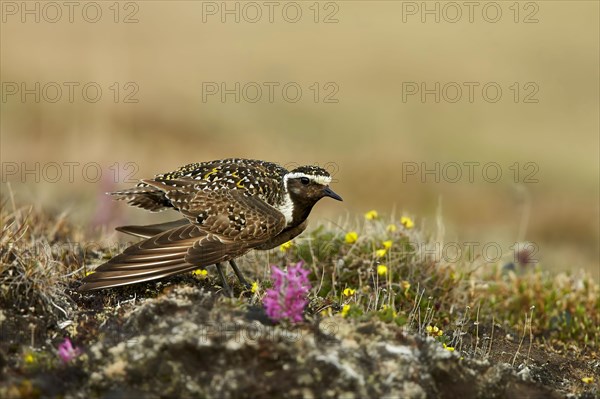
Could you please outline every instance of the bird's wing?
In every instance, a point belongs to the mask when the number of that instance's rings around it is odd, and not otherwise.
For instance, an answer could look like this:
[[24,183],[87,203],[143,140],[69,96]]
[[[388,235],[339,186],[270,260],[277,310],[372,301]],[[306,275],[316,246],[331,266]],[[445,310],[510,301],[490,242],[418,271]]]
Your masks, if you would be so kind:
[[262,161],[242,159],[226,159],[214,161],[188,164],[172,172],[156,175],[153,179],[143,180],[135,187],[109,193],[117,200],[125,201],[130,205],[138,207],[154,212],[172,208],[173,206],[163,190],[152,183],[163,182],[169,183],[176,180],[191,182],[199,187],[216,187],[246,191],[253,195],[260,194],[266,198],[273,199],[273,194],[287,170],[276,164]]
[[79,287],[79,291],[84,291],[119,286],[156,279],[184,272],[199,267],[186,262],[185,258],[189,250],[195,242],[206,234],[196,226],[189,224],[188,225],[169,230],[128,247],[123,253],[96,268],[94,272],[83,279],[83,285]]
[[120,226],[116,228],[116,230],[127,234],[142,238],[149,238],[171,229],[189,224],[191,223],[187,218],[183,218],[178,220],[169,222],[156,224],[146,225],[136,225]]
[[177,210],[183,214],[191,223],[197,225],[204,230],[232,240],[242,240],[248,242],[262,242],[275,236],[283,230],[286,224],[285,217],[281,212],[261,199],[251,195],[242,190],[202,190],[195,180],[190,178],[164,181],[148,180],[143,180],[143,182],[163,191],[165,195]]
[[[82,291],[118,286],[156,279],[192,270],[196,268],[230,260],[242,255],[249,250],[281,232],[286,224],[284,216],[274,208],[255,197],[247,196],[236,190],[223,190],[219,191],[180,192],[180,199],[186,196],[187,200],[181,202],[180,211],[192,222],[163,232],[129,247],[124,252],[97,268],[95,272],[83,279],[84,285],[78,288]],[[176,198],[178,190],[172,190],[166,193]]]

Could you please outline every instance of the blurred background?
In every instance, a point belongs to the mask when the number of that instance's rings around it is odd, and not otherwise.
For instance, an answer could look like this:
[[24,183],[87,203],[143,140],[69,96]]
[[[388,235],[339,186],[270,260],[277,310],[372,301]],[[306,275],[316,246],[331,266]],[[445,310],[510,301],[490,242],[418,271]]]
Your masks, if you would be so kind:
[[318,205],[311,222],[359,220],[372,208],[385,217],[411,215],[418,226],[436,230],[436,210],[441,206],[447,242],[498,242],[507,253],[516,241],[535,242],[542,267],[549,270],[586,270],[599,277],[599,2],[581,1],[525,2],[395,2],[388,1],[268,2],[137,1],[133,2],[2,2],[0,78],[2,82],[0,121],[3,200],[11,191],[17,205],[33,204],[51,212],[65,212],[73,222],[96,230],[124,223],[162,221],[170,215],[157,216],[111,202],[101,193],[130,186],[138,180],[190,163],[229,157],[243,157],[270,160],[284,165],[317,164],[328,168],[335,177],[334,190],[344,197],[345,202],[324,201]]

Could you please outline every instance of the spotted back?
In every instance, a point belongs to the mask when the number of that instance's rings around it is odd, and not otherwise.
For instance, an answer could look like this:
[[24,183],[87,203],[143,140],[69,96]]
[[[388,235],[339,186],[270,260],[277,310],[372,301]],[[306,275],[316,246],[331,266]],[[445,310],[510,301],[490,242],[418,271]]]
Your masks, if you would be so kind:
[[[281,202],[283,191],[283,177],[288,171],[275,163],[257,160],[252,160],[236,158],[189,164],[181,167],[174,171],[157,175],[152,180],[168,184],[171,181],[185,179],[193,179],[195,183],[189,186],[189,190],[215,191],[220,190],[242,190],[248,195],[257,197],[271,205]],[[173,205],[161,190],[142,182],[134,188],[112,193],[118,200],[126,200],[130,205],[137,206],[152,211],[159,211],[173,207]]]

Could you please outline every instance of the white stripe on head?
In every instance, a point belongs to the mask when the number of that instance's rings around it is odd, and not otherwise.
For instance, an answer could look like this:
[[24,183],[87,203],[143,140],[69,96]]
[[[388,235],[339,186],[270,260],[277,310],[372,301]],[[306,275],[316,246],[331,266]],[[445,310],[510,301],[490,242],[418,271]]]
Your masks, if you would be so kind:
[[328,185],[332,180],[330,176],[318,175],[313,175],[307,174],[300,172],[290,172],[285,175],[283,180],[285,192],[283,202],[278,206],[275,207],[283,214],[288,225],[293,221],[293,217],[294,205],[289,192],[288,191],[288,180],[292,179],[305,177],[314,182],[323,185]]
[[305,177],[316,183],[323,185],[327,185],[331,183],[332,178],[330,176],[318,175],[311,175],[300,172],[292,172],[294,173],[289,173],[284,176],[284,180],[287,186],[287,181],[288,179],[299,178]]

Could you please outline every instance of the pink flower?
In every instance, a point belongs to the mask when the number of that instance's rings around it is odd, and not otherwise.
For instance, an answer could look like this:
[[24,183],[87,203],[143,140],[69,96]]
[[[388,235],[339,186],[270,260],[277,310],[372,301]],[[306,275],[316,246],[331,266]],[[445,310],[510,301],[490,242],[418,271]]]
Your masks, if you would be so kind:
[[263,303],[267,314],[272,320],[277,321],[284,319],[297,323],[303,321],[303,312],[305,307],[308,302],[307,295],[311,287],[308,278],[309,271],[303,268],[303,260],[296,264],[287,268],[287,272],[285,272],[275,266],[272,266],[272,272],[273,288],[267,290]]
[[68,363],[75,358],[80,355],[80,349],[73,346],[68,336],[58,347],[58,352],[60,357],[64,363]]

